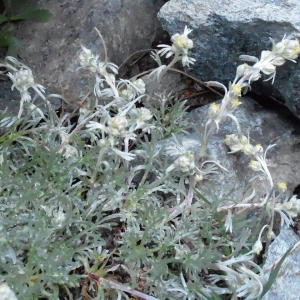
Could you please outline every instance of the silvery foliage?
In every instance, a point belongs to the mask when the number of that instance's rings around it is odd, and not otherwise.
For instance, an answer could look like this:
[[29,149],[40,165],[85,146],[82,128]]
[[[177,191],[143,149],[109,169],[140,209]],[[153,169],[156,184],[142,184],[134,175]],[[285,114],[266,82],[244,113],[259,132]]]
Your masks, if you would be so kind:
[[[208,82],[209,85],[223,87],[225,92],[221,105],[213,103],[208,110],[207,122],[197,129],[201,143],[201,150],[198,156],[184,149],[178,134],[188,129],[185,102],[168,95],[156,95],[156,99],[149,99],[142,79],[116,80],[118,69],[116,65],[102,61],[88,49],[83,46],[79,56],[80,69],[87,72],[94,82],[93,94],[89,93],[81,102],[80,109],[60,116],[52,107],[44,93],[44,87],[35,83],[31,69],[9,56],[1,66],[21,95],[20,111],[17,117],[3,111],[0,121],[3,134],[0,138],[0,174],[1,178],[0,251],[0,287],[14,299],[13,290],[20,299],[41,297],[51,299],[72,298],[71,289],[81,289],[81,297],[101,299],[127,299],[131,296],[146,300],[165,299],[210,299],[228,293],[232,298],[259,299],[268,280],[263,269],[254,262],[255,256],[262,251],[262,240],[272,238],[274,213],[278,213],[287,225],[299,211],[299,200],[295,197],[289,198],[285,182],[274,184],[267,164],[266,155],[271,146],[265,150],[259,145],[252,145],[248,137],[244,136],[234,113],[242,92],[263,73],[274,81],[277,66],[281,65],[287,60],[295,61],[300,50],[298,41],[285,39],[274,45],[272,51],[263,51],[260,59],[242,55],[243,60],[253,62],[253,67],[245,64],[238,67],[236,77],[228,89],[218,82]],[[248,166],[259,174],[250,181],[250,188],[242,199],[232,200],[229,192],[215,193],[213,186],[203,190],[201,183],[215,173],[227,170],[209,159],[205,152],[211,136],[217,131],[224,118],[229,117],[237,124],[237,133],[226,136],[225,141],[232,153],[240,151],[252,158]],[[161,65],[151,73],[159,78],[179,60],[184,66],[195,62],[187,53],[194,46],[188,35],[192,31],[186,27],[183,33],[172,36],[172,46],[160,45],[161,50],[152,53],[153,58],[160,64],[160,54],[173,58],[169,65]],[[242,212],[253,208],[261,209],[261,217],[255,222],[248,220]],[[265,189],[265,199],[256,199],[255,181],[260,181]],[[268,224],[263,224],[265,212],[271,216]],[[166,140],[165,145],[158,150],[156,142]],[[170,146],[170,136],[175,142]]]

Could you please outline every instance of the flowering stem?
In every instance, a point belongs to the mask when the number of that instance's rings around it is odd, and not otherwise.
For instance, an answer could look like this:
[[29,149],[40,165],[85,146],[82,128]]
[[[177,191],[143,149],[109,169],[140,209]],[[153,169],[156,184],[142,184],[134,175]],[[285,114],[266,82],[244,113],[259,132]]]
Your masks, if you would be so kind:
[[159,80],[160,78],[161,80],[166,73],[178,60],[179,54],[176,52],[172,60],[161,72],[159,76]]

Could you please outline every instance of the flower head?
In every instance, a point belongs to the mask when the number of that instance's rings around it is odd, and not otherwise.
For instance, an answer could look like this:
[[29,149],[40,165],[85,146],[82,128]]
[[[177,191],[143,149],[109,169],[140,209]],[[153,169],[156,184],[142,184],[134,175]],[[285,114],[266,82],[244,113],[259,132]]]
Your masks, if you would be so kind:
[[174,34],[171,38],[171,40],[176,48],[181,51],[185,53],[183,54],[187,54],[188,49],[192,48],[193,46],[193,42],[192,40],[188,38],[188,34],[192,32],[193,31],[186,26],[185,27],[183,34],[177,34],[179,33]]
[[236,76],[237,78],[238,76],[238,78],[243,76],[248,67],[248,64],[244,63],[245,64],[242,64],[237,67]]
[[21,116],[24,102],[30,102],[31,100],[31,96],[29,92],[28,91],[29,88],[33,88],[36,92],[40,94],[45,92],[45,90],[43,86],[35,83],[31,69],[30,69],[24,65],[23,65],[20,70],[17,70],[12,73],[8,72],[10,73],[7,74],[13,83],[12,87],[12,91],[15,87],[20,93],[21,97],[20,110],[19,109],[18,119]]
[[108,122],[109,132],[114,136],[120,136],[124,135],[126,131],[127,121],[126,117],[120,116],[117,115],[109,120]]
[[284,37],[280,43],[275,44],[275,42],[271,39],[273,46],[272,52],[276,55],[281,57],[281,58],[294,61],[298,56],[300,52],[300,47],[299,40],[297,39],[291,40]]
[[277,183],[277,187],[279,191],[279,192],[284,193],[287,191],[287,186],[285,182],[279,182]]
[[138,95],[144,94],[146,91],[146,86],[143,80],[142,79],[138,79],[130,83],[126,83],[128,84],[127,88],[126,88],[120,92],[120,96],[130,101],[132,100]]
[[226,135],[225,139],[224,140],[225,144],[229,147],[232,152],[236,152],[242,150],[244,150],[249,144],[248,138],[247,137],[243,135],[239,137],[239,136],[235,134],[230,134],[232,135]]
[[175,166],[183,172],[189,172],[193,170],[195,166],[194,160],[194,156],[193,152],[189,151],[188,151],[182,155],[176,159],[176,160],[174,163]]
[[99,56],[97,56],[93,55],[90,49],[88,49],[81,45],[82,51],[79,55],[79,62],[81,66],[81,67],[85,67],[89,69],[91,72],[95,73],[97,70],[98,60]]
[[242,88],[241,86],[237,84],[233,84],[230,88],[230,94],[234,97],[232,98],[240,97],[241,95]]
[[134,108],[129,111],[130,120],[129,124],[130,123],[129,131],[137,130],[138,129],[142,129],[143,132],[147,132],[150,133],[150,129],[156,127],[150,123],[152,122],[147,122],[153,118],[153,116],[150,110],[144,107],[140,107],[142,108]]
[[262,171],[262,169],[261,164],[257,161],[251,160],[248,165],[248,167],[252,169],[254,171]]
[[192,40],[188,38],[188,34],[193,31],[186,26],[185,27],[183,34],[177,34],[179,33],[174,34],[171,38],[172,43],[174,44],[171,46],[162,44],[157,46],[163,48],[156,53],[159,55],[166,55],[166,59],[167,58],[173,55],[177,55],[178,58],[181,58],[183,66],[189,66],[189,64],[193,64],[195,61],[195,59],[188,57],[188,50],[192,48],[193,46],[193,42]]
[[294,195],[289,201],[282,204],[281,203],[277,203],[275,207],[278,210],[282,210],[289,214],[292,218],[295,218],[300,212],[300,199],[297,198],[297,195]]
[[211,103],[209,108],[208,111],[209,119],[213,120],[214,119],[217,117],[220,110],[220,105],[215,103]]

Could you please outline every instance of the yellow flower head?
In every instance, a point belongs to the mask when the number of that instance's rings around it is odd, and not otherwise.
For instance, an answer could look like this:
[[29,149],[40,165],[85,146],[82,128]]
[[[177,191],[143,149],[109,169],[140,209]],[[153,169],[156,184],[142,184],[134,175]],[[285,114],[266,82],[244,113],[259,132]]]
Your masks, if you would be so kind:
[[232,111],[236,109],[240,104],[242,104],[237,97],[233,99],[232,99],[229,104],[229,109]]
[[179,33],[174,34],[171,38],[171,40],[176,48],[179,50],[184,51],[184,52],[193,47],[193,42],[192,40],[188,38],[188,35],[191,31],[193,31],[186,26],[185,27],[183,34],[177,34]]
[[181,35],[176,35],[178,36],[174,36],[173,41],[174,45],[178,48],[180,49],[185,48],[186,40],[186,38],[185,37]]
[[287,188],[287,186],[285,182],[278,182],[277,185],[278,190],[282,193],[286,192]]
[[236,84],[235,83],[232,87],[232,91],[238,96],[242,95],[241,94],[241,90],[242,90],[240,86]]
[[257,161],[251,160],[248,165],[249,169],[250,168],[254,171],[261,171],[261,166],[259,162]]
[[300,45],[298,45],[294,47],[293,50],[293,55],[298,55],[300,51]]
[[198,173],[195,177],[195,181],[198,182],[203,180],[203,175],[199,174]]
[[217,115],[220,109],[220,105],[215,103],[211,103],[209,108],[208,110],[208,114],[210,119],[214,119]]

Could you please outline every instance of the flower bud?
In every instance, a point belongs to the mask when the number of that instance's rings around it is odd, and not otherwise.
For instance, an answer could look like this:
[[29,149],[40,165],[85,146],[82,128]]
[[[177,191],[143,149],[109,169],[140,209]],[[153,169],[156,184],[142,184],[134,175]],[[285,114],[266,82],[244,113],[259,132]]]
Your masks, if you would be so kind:
[[187,152],[179,157],[178,157],[174,163],[175,166],[183,172],[188,172],[193,170],[195,166],[194,160],[194,156],[193,152],[189,151]]
[[115,136],[119,136],[124,134],[126,130],[127,122],[126,118],[121,116],[116,116],[112,118],[108,121],[108,126],[110,130],[110,133]]
[[239,139],[240,143],[244,145],[249,144],[249,142],[248,138],[244,135],[240,136]]
[[215,119],[218,115],[218,113],[220,109],[220,105],[218,104],[212,103],[209,108],[208,111],[209,120],[210,119]]
[[226,135],[226,137],[224,140],[225,144],[232,150],[230,151],[236,152],[243,149],[249,142],[247,138],[243,134],[240,138],[238,135],[230,134],[232,135]]
[[285,182],[278,182],[277,185],[277,187],[280,193],[285,193],[287,190],[287,186]]
[[254,146],[254,154],[262,154],[263,152],[263,147],[259,144],[258,144]]
[[282,42],[277,43],[275,46],[274,46],[272,51],[276,54],[282,54],[285,49],[285,44]]
[[276,67],[271,63],[265,63],[261,68],[261,70],[264,74],[269,75],[273,73],[275,73],[276,69]]
[[262,51],[261,56],[261,61],[267,60],[268,59],[272,56],[274,56],[274,55],[271,51],[267,50],[263,50],[265,51]]
[[198,182],[203,180],[203,175],[201,174],[197,174],[195,177],[195,181]]
[[225,144],[228,146],[232,145],[236,143],[239,143],[239,140],[237,135],[235,134],[229,134],[231,135],[226,135],[226,136],[224,140]]
[[297,198],[297,195],[294,195],[289,201],[282,204],[281,203],[277,203],[275,207],[275,208],[279,210],[283,210],[289,214],[292,218],[295,218],[300,212],[300,199]]
[[285,63],[285,59],[282,57],[277,57],[272,60],[272,64],[276,66],[280,66],[284,64]]
[[139,90],[139,94],[144,94],[146,90],[144,81],[142,79],[138,79],[133,82],[133,83],[138,90]]
[[253,145],[249,144],[248,144],[246,145],[242,148],[242,149],[244,153],[245,154],[251,156],[249,155],[254,155],[255,151]]
[[241,104],[242,104],[239,100],[238,98],[235,98],[231,100],[228,105],[228,109],[229,111],[233,111]]
[[260,163],[257,161],[251,160],[248,165],[248,167],[252,169],[254,171],[261,171],[262,169]]
[[259,255],[263,248],[263,246],[260,240],[261,239],[258,239],[253,246],[252,251],[253,252],[257,254],[258,255]]
[[236,76],[238,77],[242,77],[244,74],[248,66],[245,62],[244,64],[242,64],[237,67]]

